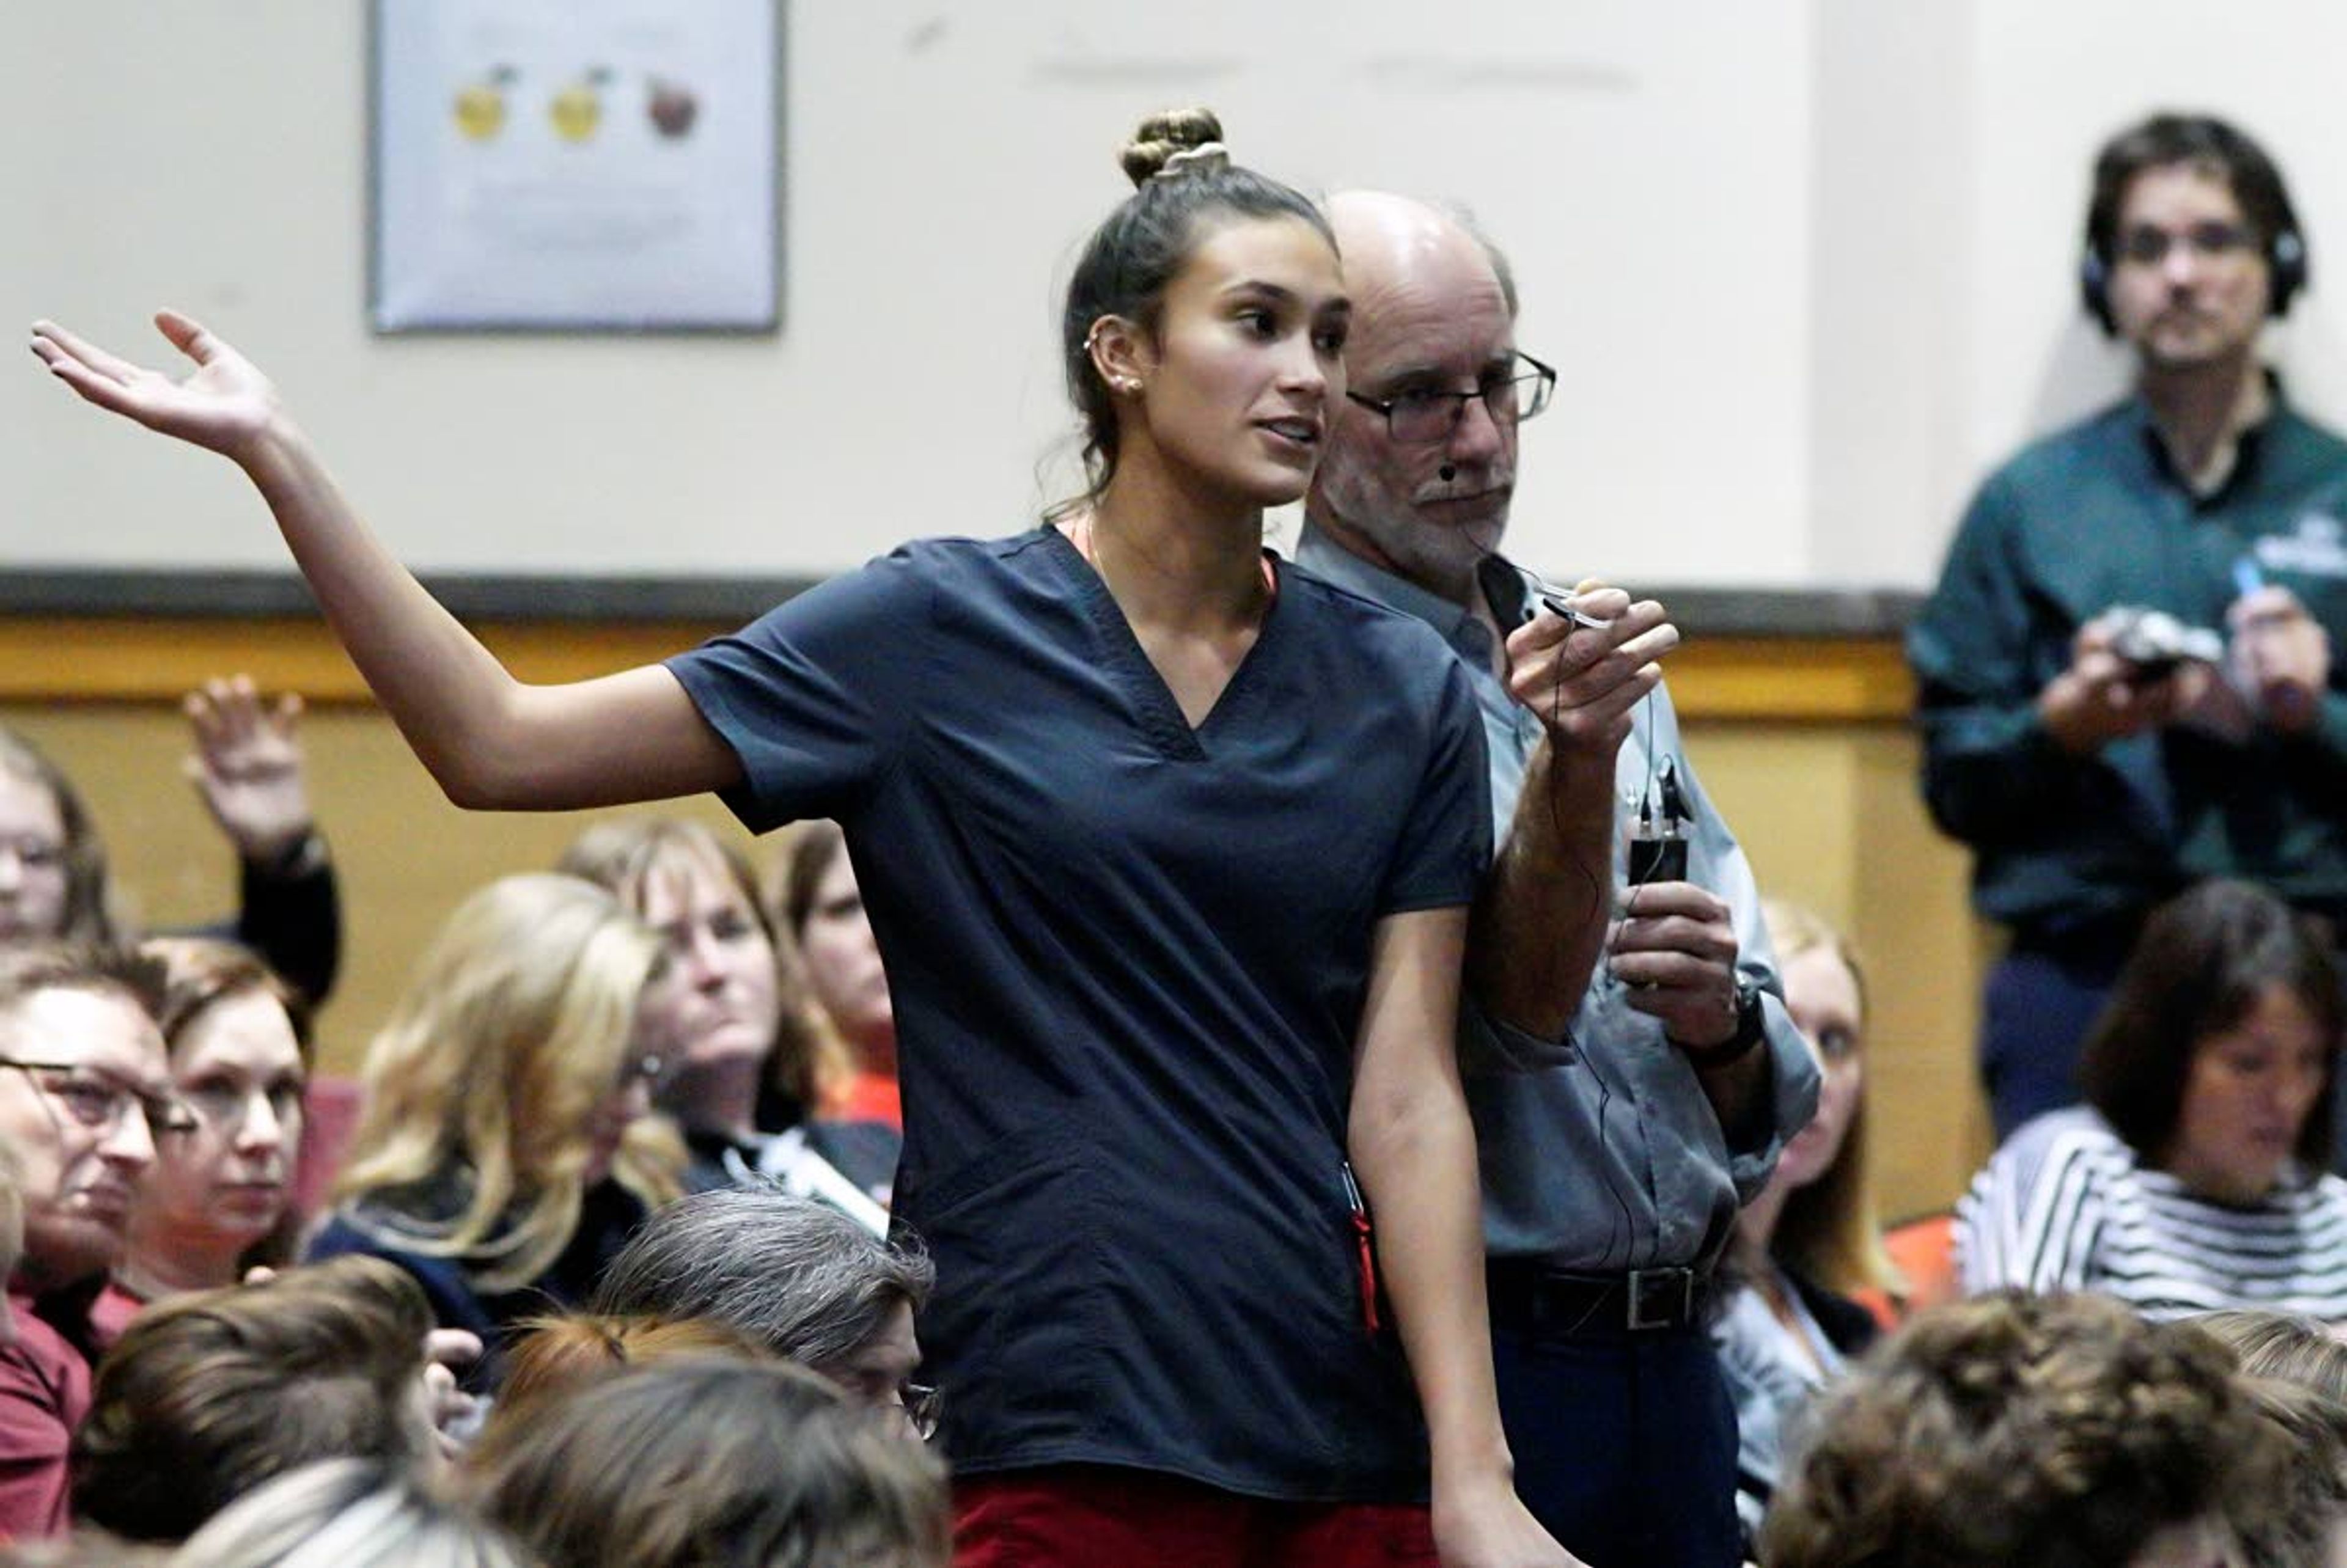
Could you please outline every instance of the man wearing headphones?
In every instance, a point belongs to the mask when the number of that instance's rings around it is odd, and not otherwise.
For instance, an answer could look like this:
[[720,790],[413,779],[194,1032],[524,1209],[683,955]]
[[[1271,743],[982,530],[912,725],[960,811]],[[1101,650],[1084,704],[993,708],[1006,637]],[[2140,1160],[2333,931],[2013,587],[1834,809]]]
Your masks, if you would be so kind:
[[2308,277],[2307,248],[2277,168],[2250,138],[2213,117],[2160,114],[2117,135],[2100,151],[2080,273],[2086,310],[2136,358],[2134,392],[2113,408],[2031,446],[1984,482],[1961,524],[1940,581],[1907,640],[1921,692],[1925,797],[1942,828],[1973,847],[1975,907],[2010,929],[2010,945],[1987,981],[1981,1059],[2000,1137],[2034,1113],[2072,1102],[2077,1049],[2148,909],[2194,879],[2244,876],[2334,921],[2347,911],[2347,703],[2333,687],[2330,626],[2347,630],[2347,537],[2339,498],[2347,483],[2347,443],[2290,409],[2256,353],[2266,319],[2284,313]]

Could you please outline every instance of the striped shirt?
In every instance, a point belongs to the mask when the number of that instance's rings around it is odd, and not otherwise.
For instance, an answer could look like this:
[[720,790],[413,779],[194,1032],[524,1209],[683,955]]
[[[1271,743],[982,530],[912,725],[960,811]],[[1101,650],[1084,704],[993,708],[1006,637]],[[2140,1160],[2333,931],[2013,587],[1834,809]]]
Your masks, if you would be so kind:
[[2096,1111],[2080,1106],[2043,1115],[2024,1125],[1997,1151],[1958,1205],[1954,1241],[1963,1287],[1971,1295],[2004,1286],[2036,1292],[2090,1290],[2115,1296],[2156,1320],[2231,1307],[2259,1307],[2304,1314],[2327,1322],[2347,1322],[2347,1181],[2291,1167],[2274,1194],[2251,1207],[2222,1204],[2190,1193],[2175,1177],[2143,1164],[2138,1154]]

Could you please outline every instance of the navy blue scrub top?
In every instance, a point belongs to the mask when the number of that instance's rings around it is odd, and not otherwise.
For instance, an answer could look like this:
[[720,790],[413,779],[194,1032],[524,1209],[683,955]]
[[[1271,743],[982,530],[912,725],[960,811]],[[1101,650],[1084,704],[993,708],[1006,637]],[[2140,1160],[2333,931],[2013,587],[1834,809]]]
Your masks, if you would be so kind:
[[959,1474],[1084,1461],[1165,1471],[1244,1494],[1305,1501],[1405,1501],[1424,1496],[1425,1434],[1391,1327],[1368,1330],[1343,1158],[1354,1040],[1365,1001],[1374,927],[1384,916],[1471,902],[1490,852],[1481,723],[1467,682],[1428,627],[1284,564],[1259,637],[1206,720],[1193,731],[1089,562],[1054,528],[1003,539],[922,541],[790,600],[746,629],[669,662],[747,775],[727,802],[753,831],[811,815],[840,819],[892,985],[907,1122],[895,1212],[934,1253],[938,1285],[919,1327],[929,1367],[948,1393],[943,1440]]

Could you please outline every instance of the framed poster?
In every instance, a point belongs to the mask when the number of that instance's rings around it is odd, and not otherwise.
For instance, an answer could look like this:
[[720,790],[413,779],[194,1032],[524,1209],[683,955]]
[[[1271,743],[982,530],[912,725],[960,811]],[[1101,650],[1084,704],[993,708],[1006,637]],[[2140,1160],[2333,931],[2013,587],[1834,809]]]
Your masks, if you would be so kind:
[[372,0],[370,316],[376,331],[771,332],[777,328],[780,272],[781,68],[779,0]]

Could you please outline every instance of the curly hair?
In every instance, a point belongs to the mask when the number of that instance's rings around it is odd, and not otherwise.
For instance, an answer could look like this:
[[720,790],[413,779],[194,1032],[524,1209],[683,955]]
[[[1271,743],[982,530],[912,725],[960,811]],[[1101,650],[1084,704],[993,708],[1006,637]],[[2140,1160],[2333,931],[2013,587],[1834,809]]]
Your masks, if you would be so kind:
[[1773,1568],[2122,1568],[2161,1529],[2219,1513],[2229,1494],[2266,1486],[2280,1460],[2274,1438],[2236,1384],[2228,1350],[2189,1325],[2147,1323],[2107,1297],[2002,1294],[1953,1303],[1918,1317],[1891,1338],[1819,1406],[1812,1440],[1789,1471],[1761,1532],[1761,1562]]

